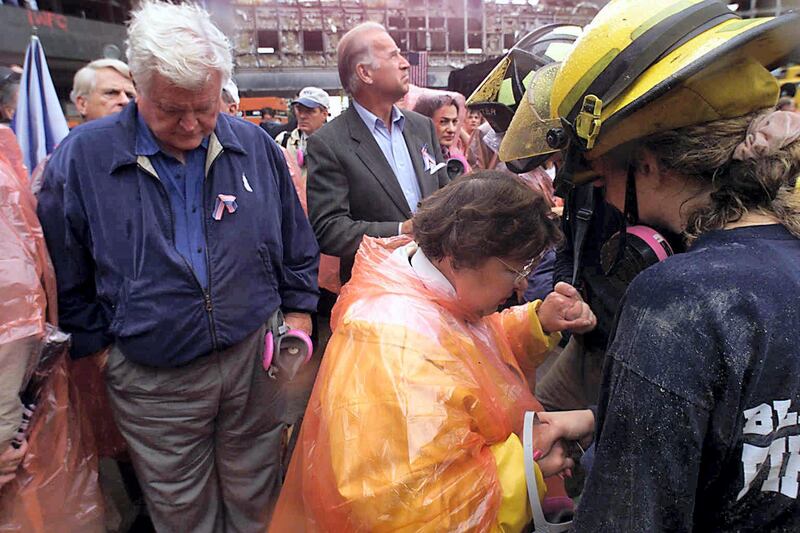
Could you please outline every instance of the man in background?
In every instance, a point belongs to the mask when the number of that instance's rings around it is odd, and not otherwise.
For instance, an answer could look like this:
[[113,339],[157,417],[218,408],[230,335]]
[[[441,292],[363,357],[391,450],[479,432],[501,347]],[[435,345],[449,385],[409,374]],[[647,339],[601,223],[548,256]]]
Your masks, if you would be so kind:
[[340,275],[343,283],[349,279],[355,254],[364,235],[386,237],[412,233],[411,219],[419,201],[445,185],[448,179],[439,144],[431,120],[412,111],[402,111],[394,104],[408,92],[410,65],[383,26],[368,22],[355,27],[342,37],[337,48],[339,76],[343,86],[352,99],[352,105],[308,139],[308,197],[309,217],[323,253],[341,258]]
[[91,62],[82,68],[75,74],[70,98],[84,122],[95,120],[120,111],[131,101],[135,98],[135,91],[128,66],[122,61],[114,59],[99,59]]
[[[73,79],[73,87],[70,93],[70,98],[84,122],[96,120],[121,111],[131,101],[135,99],[136,94],[129,68],[126,63],[115,59],[99,59],[91,62],[77,71]],[[31,173],[31,188],[35,195],[39,195],[46,166],[50,158],[48,155]],[[51,195],[43,199],[44,203],[55,202],[46,208],[51,209],[61,209],[60,190],[55,196]]]
[[[303,415],[310,396],[321,361],[331,334],[330,323],[331,310],[336,300],[340,287],[338,258],[321,253],[318,281],[320,289],[320,297],[317,312],[314,316],[314,351],[311,359],[287,387],[287,422],[290,426],[288,445],[285,464],[287,466],[295,445]],[[300,201],[307,212],[307,162],[308,158],[307,139],[324,125],[329,117],[330,98],[327,92],[317,87],[305,87],[290,105],[292,111],[297,120],[297,126],[294,130],[281,132],[276,139],[284,153]]]
[[222,87],[221,100],[221,112],[225,113],[232,116],[238,116],[239,110],[240,100],[238,88],[232,78]]
[[307,174],[305,157],[308,137],[317,131],[328,121],[330,102],[328,93],[318,87],[307,87],[301,90],[297,98],[290,104],[297,121],[297,127],[289,132],[285,131],[276,136],[276,142],[289,151],[295,159],[302,172],[304,178]]

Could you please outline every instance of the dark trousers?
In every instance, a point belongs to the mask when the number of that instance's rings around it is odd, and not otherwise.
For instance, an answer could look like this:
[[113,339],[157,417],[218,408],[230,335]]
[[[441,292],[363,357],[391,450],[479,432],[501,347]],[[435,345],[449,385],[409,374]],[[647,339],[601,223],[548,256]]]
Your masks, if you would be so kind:
[[580,336],[574,334],[567,345],[543,377],[537,380],[535,388],[535,394],[546,410],[568,410],[583,409],[597,404],[602,376],[602,369],[605,353],[601,351],[587,351],[580,342]]

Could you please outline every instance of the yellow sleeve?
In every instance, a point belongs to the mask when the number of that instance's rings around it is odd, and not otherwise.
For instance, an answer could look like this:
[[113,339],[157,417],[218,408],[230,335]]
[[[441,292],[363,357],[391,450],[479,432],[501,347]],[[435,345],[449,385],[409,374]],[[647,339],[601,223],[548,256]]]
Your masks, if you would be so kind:
[[[492,530],[498,533],[515,533],[523,531],[524,527],[530,523],[532,518],[529,502],[524,467],[524,450],[522,444],[516,434],[512,433],[505,442],[495,444],[489,447],[496,461],[498,479],[502,494],[496,522]],[[538,465],[534,462],[537,487],[541,499],[545,495],[547,488]]]
[[512,307],[499,313],[501,326],[506,337],[509,341],[514,354],[518,361],[528,359],[534,361],[537,365],[543,361],[546,354],[556,346],[561,339],[561,335],[557,332],[546,335],[543,330],[538,318],[537,312],[542,303],[540,299],[525,305]]

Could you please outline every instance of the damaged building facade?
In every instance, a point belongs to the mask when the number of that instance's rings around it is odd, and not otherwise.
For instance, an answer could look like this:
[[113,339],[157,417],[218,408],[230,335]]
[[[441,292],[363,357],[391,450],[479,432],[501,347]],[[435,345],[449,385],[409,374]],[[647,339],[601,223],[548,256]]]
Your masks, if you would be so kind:
[[428,87],[446,87],[449,71],[500,56],[525,32],[553,22],[586,24],[608,0],[573,2],[506,3],[478,0],[240,0],[232,3],[232,35],[236,52],[236,78],[241,90],[251,94],[278,94],[289,95],[300,87],[314,84],[334,93],[341,89],[336,68],[336,48],[339,38],[351,28],[362,22],[373,21],[385,26],[403,52],[414,53],[414,61],[422,68]]
[[[316,85],[335,93],[341,91],[336,68],[336,46],[340,37],[353,26],[365,21],[376,21],[387,28],[403,52],[412,53],[415,61],[422,63],[425,86],[442,88],[448,86],[448,74],[453,70],[499,57],[522,35],[545,24],[566,23],[585,25],[609,0],[323,0],[232,0],[225,8],[226,30],[233,39],[236,52],[236,80],[246,94],[291,96],[301,86]],[[800,7],[800,0],[746,0],[732,5],[743,16],[769,16]]]

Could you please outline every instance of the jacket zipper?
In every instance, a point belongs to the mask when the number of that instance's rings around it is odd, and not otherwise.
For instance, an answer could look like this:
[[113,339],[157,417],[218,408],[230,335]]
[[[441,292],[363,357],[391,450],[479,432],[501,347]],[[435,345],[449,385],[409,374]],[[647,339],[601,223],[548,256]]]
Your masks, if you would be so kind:
[[[181,259],[202,292],[207,314],[209,330],[212,340],[212,347],[213,351],[218,351],[218,342],[214,326],[213,315],[213,307],[210,294],[210,267],[206,250],[206,258],[209,290],[204,289],[196,274],[191,266],[186,259],[179,253]],[[145,173],[153,177],[158,184],[159,193],[166,202],[170,220],[171,238],[173,245],[175,245],[174,225],[174,217],[169,202],[168,196],[163,183],[158,176],[153,174],[141,165],[137,163],[137,167]],[[203,217],[204,233],[205,240],[207,249],[207,234],[205,226],[205,193],[203,200],[204,210]]]
[[[213,347],[217,352],[218,343],[216,334],[211,296],[211,268],[208,250],[207,223],[207,208],[206,179],[207,175],[204,173],[203,185],[202,189],[203,195],[202,201],[203,211],[202,215],[204,237],[206,249],[205,258],[206,263],[207,283],[208,288],[204,293],[206,305],[206,310],[209,316]],[[213,163],[209,167],[209,172]]]

